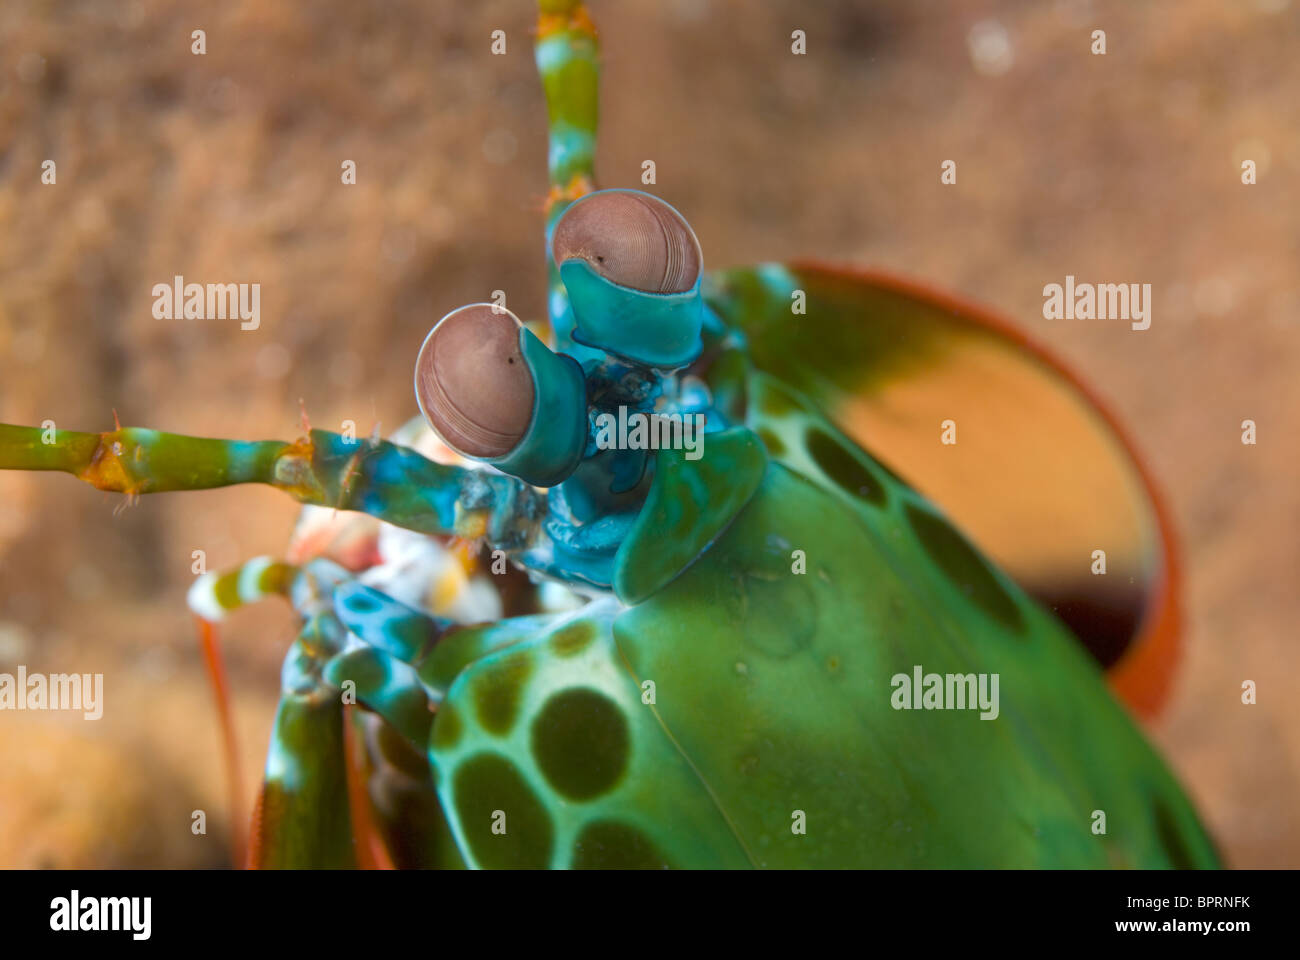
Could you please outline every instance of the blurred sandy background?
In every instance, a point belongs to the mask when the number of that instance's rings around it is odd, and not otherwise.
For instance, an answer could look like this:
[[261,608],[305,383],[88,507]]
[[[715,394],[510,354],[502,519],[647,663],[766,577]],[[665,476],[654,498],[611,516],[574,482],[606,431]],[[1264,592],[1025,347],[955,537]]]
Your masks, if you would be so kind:
[[[1300,3],[1277,0],[1151,0],[1144,2],[593,0],[605,61],[599,172],[605,185],[637,185],[643,159],[657,161],[657,191],[692,219],[712,267],[807,254],[892,268],[999,308],[1075,365],[1127,422],[1170,498],[1186,548],[1186,654],[1172,706],[1151,730],[1189,787],[1233,866],[1300,866],[1297,599],[1300,565],[1296,411],[1300,409],[1300,187]],[[315,425],[394,428],[414,412],[409,371],[424,333],[446,310],[502,289],[525,318],[543,311],[540,204],[545,192],[544,108],[532,58],[528,2],[73,1],[6,0],[0,25],[0,420],[98,431],[121,422],[201,435],[292,438],[301,397]],[[105,672],[107,711],[98,724],[53,714],[0,714],[0,866],[222,865],[228,826],[215,717],[184,600],[194,548],[216,569],[285,547],[296,507],[264,487],[150,498],[114,516],[118,500],[60,475],[0,475],[0,670]],[[261,766],[283,652],[294,631],[289,610],[270,605],[241,613],[226,630],[249,784]],[[1042,321],[1042,287],[1070,273],[1082,280],[1152,283],[1153,328],[1133,336],[1123,321]],[[150,287],[178,274],[198,282],[260,282],[262,329],[241,333],[236,321],[155,321]],[[209,836],[190,835],[191,810],[209,811]],[[1258,421],[1258,446],[1238,442],[1242,418]],[[1241,680],[1259,683],[1259,705],[1239,705]],[[491,30],[507,31],[508,55],[489,56]],[[790,56],[790,31],[807,31],[808,55]],[[958,186],[940,186],[939,164],[957,161]],[[1258,185],[1239,183],[1243,158],[1258,162]],[[40,163],[57,160],[58,185],[40,185]],[[358,185],[339,184],[342,160],[357,161]],[[191,30],[207,30],[207,55],[191,55]],[[1107,31],[1107,56],[1088,53],[1095,28]]]

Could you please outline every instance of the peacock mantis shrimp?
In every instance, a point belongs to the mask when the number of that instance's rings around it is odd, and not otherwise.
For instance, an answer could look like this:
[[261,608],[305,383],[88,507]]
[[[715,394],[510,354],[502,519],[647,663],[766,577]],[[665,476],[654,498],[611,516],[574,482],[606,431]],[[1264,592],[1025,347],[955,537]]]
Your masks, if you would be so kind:
[[[976,309],[888,277],[803,263],[705,272],[701,244],[682,214],[648,192],[594,189],[597,32],[577,0],[541,0],[535,54],[549,109],[548,324],[528,324],[497,303],[452,309],[430,332],[414,364],[419,418],[386,440],[309,429],[295,442],[210,440],[127,426],[96,434],[0,425],[0,468],[59,471],[125,496],[265,483],[308,505],[287,559],[263,557],[196,580],[188,602],[206,625],[264,597],[288,598],[302,622],[287,655],[248,860],[257,867],[1206,867],[1218,859],[1188,800],[1119,701],[1149,713],[1164,693],[1177,630],[1176,567],[1169,528],[1151,485],[1112,418],[1065,370],[1008,326]],[[1075,568],[1094,540],[1111,545],[1105,590]],[[956,409],[964,442],[941,451],[934,427]],[[624,436],[631,421],[662,426],[653,443]],[[219,688],[224,684],[211,628],[204,634]]]

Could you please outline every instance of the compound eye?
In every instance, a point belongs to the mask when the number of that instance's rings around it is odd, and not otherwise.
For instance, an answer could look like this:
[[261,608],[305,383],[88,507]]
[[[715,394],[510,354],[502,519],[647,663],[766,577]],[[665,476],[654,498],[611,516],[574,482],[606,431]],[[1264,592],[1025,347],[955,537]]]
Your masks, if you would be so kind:
[[535,391],[534,378],[521,352],[521,322],[512,312],[489,304],[473,304],[454,311],[442,319],[427,336],[417,358],[415,384],[418,402],[427,420],[447,444],[463,455],[486,459],[502,457],[516,449],[532,421]]
[[592,194],[572,205],[561,218],[553,233],[552,252],[557,265],[574,258],[585,260],[595,272],[614,284],[639,291],[660,294],[682,293],[692,289],[700,273],[702,258],[698,241],[689,225],[672,207],[655,197],[635,191],[608,190]]

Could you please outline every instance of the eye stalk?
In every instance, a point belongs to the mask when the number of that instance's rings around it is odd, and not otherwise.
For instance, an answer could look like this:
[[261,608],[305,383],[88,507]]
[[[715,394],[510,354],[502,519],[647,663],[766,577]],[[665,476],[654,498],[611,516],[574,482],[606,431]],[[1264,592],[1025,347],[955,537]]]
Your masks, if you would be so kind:
[[580,365],[571,358],[551,352],[510,310],[482,302],[463,307],[446,315],[426,336],[415,365],[415,391],[418,404],[428,423],[452,449],[466,457],[486,462],[535,486],[552,486],[566,479],[579,464],[585,446],[587,424],[585,383]]
[[551,252],[567,291],[575,322],[573,340],[643,365],[668,370],[688,364],[699,355],[703,308],[701,295],[702,255],[698,240],[686,220],[668,203],[641,191],[616,189],[592,192],[571,205],[558,220],[551,237]]

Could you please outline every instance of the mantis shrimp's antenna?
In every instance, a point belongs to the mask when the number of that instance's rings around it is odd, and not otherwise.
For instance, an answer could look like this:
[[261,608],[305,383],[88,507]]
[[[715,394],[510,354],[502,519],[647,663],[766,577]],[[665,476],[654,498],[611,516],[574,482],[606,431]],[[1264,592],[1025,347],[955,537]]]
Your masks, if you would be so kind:
[[547,102],[549,129],[548,167],[551,191],[548,213],[554,216],[563,211],[552,209],[557,204],[563,206],[593,189],[595,148],[598,119],[598,47],[596,31],[584,4],[578,0],[539,0],[539,17],[535,55]]
[[508,477],[487,478],[462,468],[435,463],[411,450],[386,441],[363,441],[317,429],[291,443],[272,441],[245,442],[193,437],[129,426],[105,433],[45,430],[0,423],[0,469],[64,471],[101,490],[137,495],[255,483],[270,485],[306,504],[364,512],[395,525],[423,533],[454,535],[469,539],[518,540],[525,518],[535,512],[537,496],[521,482]]
[[[581,0],[539,0],[539,18],[534,55],[545,93],[548,115],[548,159],[549,191],[545,206],[546,216],[545,234],[548,251],[556,223],[572,203],[594,189],[594,161],[598,123],[598,41],[595,27]],[[568,306],[568,297],[557,266],[548,254],[548,311],[552,336],[537,331],[543,340],[556,349],[568,351],[574,346],[569,335],[574,324]]]

